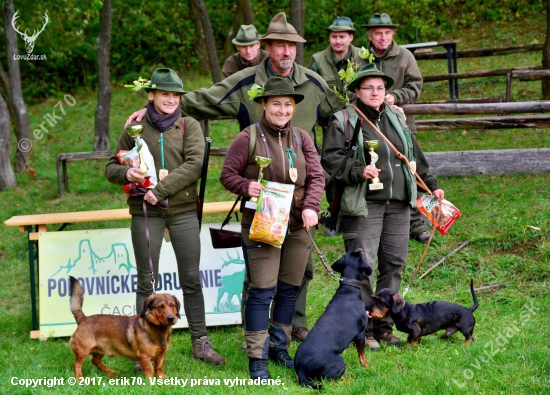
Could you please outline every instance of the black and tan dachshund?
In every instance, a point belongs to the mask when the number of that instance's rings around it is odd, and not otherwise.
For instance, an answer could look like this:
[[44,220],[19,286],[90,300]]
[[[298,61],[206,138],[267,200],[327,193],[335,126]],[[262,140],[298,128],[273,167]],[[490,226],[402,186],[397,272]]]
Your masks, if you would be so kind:
[[331,266],[334,271],[341,273],[340,285],[324,312],[309,333],[305,341],[301,343],[296,352],[294,362],[297,378],[300,385],[306,385],[318,390],[323,389],[320,383],[321,379],[332,380],[338,379],[345,373],[345,363],[340,354],[354,341],[360,361],[364,367],[368,367],[364,354],[365,342],[365,331],[368,320],[364,302],[362,301],[359,287],[362,273],[370,275],[372,270],[365,261],[362,249],[356,251],[348,253]]
[[398,330],[408,334],[408,342],[410,346],[421,342],[421,337],[434,333],[442,329],[447,330],[441,337],[446,340],[458,330],[464,335],[467,345],[473,338],[473,333],[476,321],[473,312],[478,308],[478,300],[474,290],[472,279],[470,287],[474,305],[468,308],[454,303],[443,301],[435,301],[419,304],[414,304],[407,302],[398,294],[387,288],[382,289],[373,296],[373,304],[370,310],[370,317],[375,320],[382,319],[389,313]]

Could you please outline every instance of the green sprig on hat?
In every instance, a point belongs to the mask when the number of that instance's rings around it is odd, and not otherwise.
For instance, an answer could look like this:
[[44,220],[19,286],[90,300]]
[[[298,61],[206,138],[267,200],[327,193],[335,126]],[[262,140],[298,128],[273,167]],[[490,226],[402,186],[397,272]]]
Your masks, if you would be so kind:
[[[333,88],[338,98],[344,102],[349,103],[349,98],[346,92],[350,83],[356,79],[358,74],[359,64],[348,60],[348,64],[346,68],[341,70],[338,72],[340,80],[344,81],[343,92],[339,92],[336,86]],[[362,47],[358,54],[360,58],[367,60],[370,65],[374,60],[374,55],[366,48]]]
[[247,93],[250,102],[253,102],[256,97],[264,95],[263,94],[265,89],[264,86],[256,85],[258,84],[253,84]]
[[149,88],[153,88],[155,87],[151,85],[151,81],[150,80],[139,77],[138,80],[133,81],[133,84],[125,84],[124,87],[136,92],[142,89]]

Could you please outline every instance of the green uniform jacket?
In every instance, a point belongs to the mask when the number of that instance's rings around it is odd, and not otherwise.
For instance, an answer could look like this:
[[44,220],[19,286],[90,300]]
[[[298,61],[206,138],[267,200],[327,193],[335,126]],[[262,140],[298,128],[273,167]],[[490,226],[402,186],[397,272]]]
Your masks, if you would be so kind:
[[[333,62],[333,54],[330,44],[326,49],[313,55],[310,63],[309,68],[317,73],[327,82],[328,86],[333,90],[336,85],[338,92],[343,93],[344,83],[340,78],[338,74],[338,70]],[[360,65],[358,68],[359,69],[366,65],[367,61],[358,56],[359,48],[352,45],[350,46],[347,59]]]
[[[270,58],[266,58],[257,66],[247,68],[232,75],[209,88],[203,88],[184,94],[180,105],[183,114],[199,120],[211,119],[222,116],[231,116],[237,119],[242,130],[253,123],[259,122],[262,113],[260,105],[250,100],[247,94],[253,84],[264,86],[268,78],[266,65]],[[296,113],[292,120],[293,126],[306,130],[315,142],[314,125],[322,118],[328,119],[334,112],[343,108],[344,104],[328,86],[324,80],[316,73],[293,62],[293,82],[295,93],[304,95],[305,99],[296,105]]]
[[[164,144],[165,168],[169,171],[168,175],[151,190],[159,201],[169,198],[169,207],[165,215],[171,215],[194,211],[196,210],[197,185],[201,173],[205,142],[199,123],[192,118],[186,117],[184,121],[184,131],[183,138],[180,129],[180,118],[175,122],[173,127],[163,132]],[[127,171],[131,167],[124,165],[120,165],[116,155],[121,150],[131,150],[135,145],[134,139],[124,129],[118,141],[116,147],[105,168],[105,176],[109,182],[121,185],[129,183],[125,176]],[[143,127],[141,136],[146,143],[154,159],[157,175],[162,167],[160,137],[160,131],[149,122],[149,117],[147,116],[139,123],[134,122],[131,126],[142,125]],[[144,198],[140,197],[128,197],[127,201],[131,215],[143,215],[142,202]],[[162,215],[163,211],[147,202],[148,215]]]
[[230,56],[224,63],[222,71],[223,77],[226,78],[231,75],[248,67],[256,66],[264,59],[269,56],[265,50],[260,49],[257,57],[254,61],[243,63],[243,60],[239,52],[236,53]]
[[[394,79],[396,84],[385,93],[390,93],[396,97],[395,104],[399,106],[406,104],[414,104],[418,99],[422,90],[422,77],[416,61],[412,53],[407,49],[400,46],[394,41],[382,55],[378,55],[371,49],[371,51],[375,56],[374,62],[379,70],[390,76]],[[407,124],[412,132],[416,132],[414,121],[414,116],[407,116]],[[369,47],[372,48],[372,43]]]
[[[364,121],[361,127],[363,141],[374,140],[380,140],[380,145],[375,151],[379,157],[375,165],[380,170],[379,178],[383,186],[383,190],[366,190],[366,201],[383,202],[391,200],[400,201],[410,201],[406,178],[403,167],[407,165],[396,157],[395,153],[382,137],[372,128],[368,122]],[[324,139],[321,163],[325,171],[330,175],[335,171],[345,155],[345,141],[343,128],[335,116],[329,123]],[[385,108],[388,104],[384,104],[380,112],[373,109],[369,111],[363,111],[367,116],[384,134],[400,152],[406,155],[406,151],[402,140],[389,119]],[[361,183],[370,182],[362,177],[364,166],[358,158],[350,157],[344,167],[335,178],[340,187],[357,185]],[[431,190],[439,189],[436,178],[429,174],[429,165],[414,136],[410,134],[413,150],[413,155],[417,165],[417,172]],[[370,155],[365,151],[366,164],[370,164]],[[363,149],[363,142],[359,142],[358,149]],[[350,124],[350,134],[354,133]]]

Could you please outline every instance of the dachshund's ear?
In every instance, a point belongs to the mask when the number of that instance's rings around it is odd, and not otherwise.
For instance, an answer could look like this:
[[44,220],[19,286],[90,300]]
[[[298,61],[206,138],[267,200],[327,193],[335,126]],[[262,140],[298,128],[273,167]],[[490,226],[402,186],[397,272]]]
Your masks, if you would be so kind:
[[181,304],[179,300],[176,296],[172,295],[173,298],[176,305],[177,312],[177,316],[179,320],[181,317],[179,312],[181,307]]
[[400,312],[401,308],[404,306],[405,302],[405,301],[400,295],[396,293],[397,294],[392,295],[393,302],[392,307],[392,312],[396,314]]
[[153,306],[155,299],[156,298],[152,295],[151,295],[144,301],[144,305],[142,311],[140,315],[141,318],[145,318],[146,316],[147,311],[151,309]]

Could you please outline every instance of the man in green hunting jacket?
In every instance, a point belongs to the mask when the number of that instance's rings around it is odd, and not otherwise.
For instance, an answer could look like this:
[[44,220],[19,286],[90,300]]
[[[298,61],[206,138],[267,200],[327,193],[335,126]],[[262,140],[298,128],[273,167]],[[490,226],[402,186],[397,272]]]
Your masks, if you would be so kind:
[[313,55],[309,65],[310,69],[316,72],[323,77],[331,89],[336,88],[340,93],[344,94],[344,82],[339,78],[338,71],[347,69],[348,61],[358,63],[360,68],[366,65],[366,61],[358,56],[359,48],[353,46],[352,42],[356,31],[350,18],[343,16],[337,16],[331,25],[325,29],[329,31],[329,37],[330,45],[324,50]]
[[[315,124],[322,120],[327,120],[335,112],[344,108],[344,102],[338,99],[334,92],[318,74],[294,62],[296,55],[296,43],[307,41],[300,37],[293,26],[287,23],[285,14],[281,12],[272,19],[266,34],[259,37],[264,43],[269,56],[257,66],[247,68],[232,75],[209,88],[203,88],[188,93],[182,96],[180,107],[183,115],[192,117],[199,121],[224,116],[231,116],[238,119],[240,131],[254,123],[259,122],[262,112],[258,110],[258,104],[249,98],[248,93],[254,84],[264,86],[269,77],[276,76],[286,77],[291,80],[295,93],[303,95],[305,99],[296,105],[296,110],[292,122],[293,126],[306,130],[316,143]],[[313,276],[313,265],[311,259],[309,259],[298,295],[293,322],[293,337],[301,341],[307,336],[305,311],[306,303],[307,287]],[[130,117],[128,124],[135,119],[140,122],[146,110],[140,110]]]
[[[183,115],[192,117],[199,121],[224,116],[231,116],[237,119],[239,123],[239,131],[259,121],[261,113],[258,109],[258,104],[251,100],[247,94],[254,84],[264,86],[269,77],[276,76],[286,77],[291,80],[296,93],[304,95],[305,99],[296,105],[296,114],[292,120],[292,125],[304,129],[311,135],[315,142],[315,126],[318,121],[329,118],[334,112],[343,108],[344,104],[328,86],[324,80],[316,73],[294,62],[296,55],[296,43],[307,41],[298,35],[293,26],[287,23],[285,13],[281,12],[274,17],[269,26],[267,33],[258,38],[265,43],[265,48],[269,56],[257,66],[249,67],[234,74],[208,88],[202,88],[183,95],[180,106]],[[135,120],[140,121],[145,113],[143,109],[131,115],[129,122]]]
[[[393,78],[395,82],[393,87],[387,91],[385,99],[387,103],[399,106],[415,103],[420,95],[422,88],[422,77],[415,59],[410,51],[398,45],[393,38],[395,30],[400,24],[394,24],[388,14],[374,13],[367,24],[361,26],[367,28],[367,35],[370,41],[369,49],[375,58],[374,62],[379,70]],[[425,243],[428,239],[430,234],[429,229],[423,217],[417,210],[413,209],[411,213],[410,238]],[[408,115],[406,121],[411,132],[416,133],[414,116]]]
[[258,39],[258,34],[256,28],[252,25],[241,25],[236,36],[232,41],[238,52],[230,56],[224,63],[222,71],[223,77],[225,78],[237,72],[246,68],[258,65],[262,60],[268,56],[265,50],[260,49],[260,43]]

